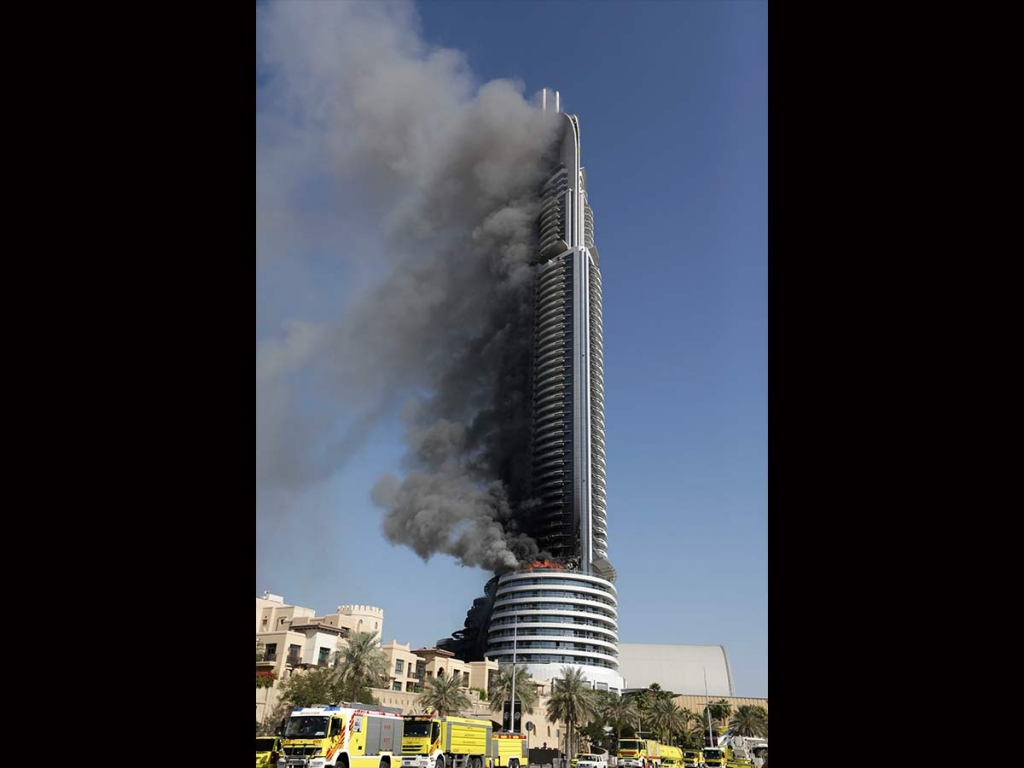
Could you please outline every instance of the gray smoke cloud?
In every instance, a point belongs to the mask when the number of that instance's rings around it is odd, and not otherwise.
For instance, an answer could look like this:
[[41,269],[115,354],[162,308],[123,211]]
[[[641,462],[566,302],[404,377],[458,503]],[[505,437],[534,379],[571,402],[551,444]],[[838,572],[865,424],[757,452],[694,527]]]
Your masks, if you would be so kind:
[[504,80],[476,84],[461,53],[430,47],[423,41],[414,7],[409,3],[306,2],[292,0],[258,7],[257,46],[261,76],[257,104],[257,257],[261,267],[308,252],[345,270],[344,312],[328,320],[291,319],[257,350],[257,477],[260,488],[300,488],[332,476],[358,448],[379,420],[402,408],[407,448],[400,474],[386,474],[372,488],[371,499],[384,510],[383,530],[390,542],[408,546],[424,559],[443,552],[468,565],[503,571],[539,554],[536,543],[523,531],[533,505],[526,495],[529,434],[529,365],[537,193],[558,122],[524,97],[522,83]]

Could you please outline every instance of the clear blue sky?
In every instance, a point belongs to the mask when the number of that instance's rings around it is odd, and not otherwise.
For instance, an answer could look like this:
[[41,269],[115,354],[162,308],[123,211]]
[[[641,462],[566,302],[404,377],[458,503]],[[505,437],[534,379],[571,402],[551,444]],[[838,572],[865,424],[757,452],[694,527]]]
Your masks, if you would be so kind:
[[[385,239],[375,226],[405,194],[394,179],[416,179],[393,160],[395,176],[379,183],[352,170],[379,149],[388,159],[403,157],[402,132],[386,133],[398,123],[421,120],[423,110],[395,113],[387,78],[368,91],[344,85],[363,59],[339,55],[338,48],[365,46],[367,67],[391,45],[412,69],[439,48],[462,52],[455,100],[472,101],[480,85],[496,79],[517,80],[526,100],[545,86],[560,90],[563,109],[578,115],[603,279],[609,554],[618,571],[620,642],[724,645],[731,662],[736,696],[767,697],[767,3],[754,0],[631,2],[451,2],[431,0],[397,13],[399,34],[371,25],[355,31],[342,15],[292,24],[272,6],[263,6],[257,30],[257,369],[258,385],[256,594],[266,590],[323,614],[344,603],[372,604],[385,609],[384,639],[427,646],[461,628],[466,611],[490,575],[439,553],[425,562],[408,547],[390,544],[381,531],[382,511],[369,500],[374,483],[386,472],[402,473],[401,398],[379,400],[373,383],[388,364],[361,358],[323,333],[388,270]],[[331,444],[335,453],[309,451],[305,440]]]

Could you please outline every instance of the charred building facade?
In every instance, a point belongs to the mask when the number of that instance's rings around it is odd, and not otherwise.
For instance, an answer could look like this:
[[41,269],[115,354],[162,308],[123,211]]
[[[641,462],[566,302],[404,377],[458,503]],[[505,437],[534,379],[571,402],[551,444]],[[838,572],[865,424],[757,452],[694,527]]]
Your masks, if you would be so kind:
[[621,690],[624,684],[618,669],[616,573],[608,558],[605,458],[601,275],[585,171],[581,164],[579,123],[577,117],[560,112],[557,92],[543,92],[543,109],[556,111],[560,124],[558,146],[553,149],[551,171],[541,190],[535,268],[532,371],[531,512],[524,530],[548,556],[516,571],[494,576],[467,615],[464,629],[438,644],[466,661],[488,657],[526,667],[535,680],[557,678],[565,665],[582,667],[589,681],[600,689]]

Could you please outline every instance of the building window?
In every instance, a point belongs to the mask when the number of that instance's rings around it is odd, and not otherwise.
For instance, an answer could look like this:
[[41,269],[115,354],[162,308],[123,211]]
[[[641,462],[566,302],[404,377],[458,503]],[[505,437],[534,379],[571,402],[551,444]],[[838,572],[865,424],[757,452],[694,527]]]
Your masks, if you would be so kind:
[[276,643],[268,643],[265,647],[265,651],[266,651],[264,659],[266,661],[276,661]]
[[395,663],[395,675],[399,675],[403,674],[403,660],[399,659]]
[[330,649],[326,647],[319,649],[318,666],[326,666],[328,662],[330,653]]
[[402,690],[401,686],[401,682],[397,681],[395,681],[392,686],[392,690],[400,692]]

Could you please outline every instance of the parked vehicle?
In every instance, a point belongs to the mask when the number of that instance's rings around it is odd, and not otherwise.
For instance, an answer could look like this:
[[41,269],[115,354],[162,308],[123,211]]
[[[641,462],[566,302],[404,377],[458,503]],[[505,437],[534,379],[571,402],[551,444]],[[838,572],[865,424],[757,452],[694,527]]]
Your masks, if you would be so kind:
[[617,746],[618,764],[621,768],[661,768],[660,743],[654,740],[644,739],[624,739],[619,741]]
[[278,760],[278,768],[308,768],[312,765],[323,768],[397,768],[400,764],[404,721],[400,709],[370,704],[352,703],[343,705],[294,708],[287,721],[282,747],[283,753]]
[[660,755],[662,768],[680,768],[682,760],[682,750],[678,747],[661,743],[660,748]]
[[490,759],[492,724],[490,720],[452,716],[441,717],[436,715],[405,715],[401,755],[401,768],[484,768],[484,763]]
[[577,768],[608,768],[607,760],[605,756],[591,753],[585,753],[577,756]]
[[727,768],[728,760],[733,757],[731,748],[723,745],[718,747],[704,747],[703,754],[704,764],[709,768]]
[[764,764],[768,749],[768,740],[764,738],[739,736],[726,733],[720,740],[720,745],[730,748],[733,752],[727,768],[744,768],[751,766],[758,768]]
[[256,768],[276,768],[277,762],[281,754],[282,739],[277,736],[256,736]]
[[518,768],[529,764],[526,734],[510,733],[498,733],[491,736],[490,768]]

